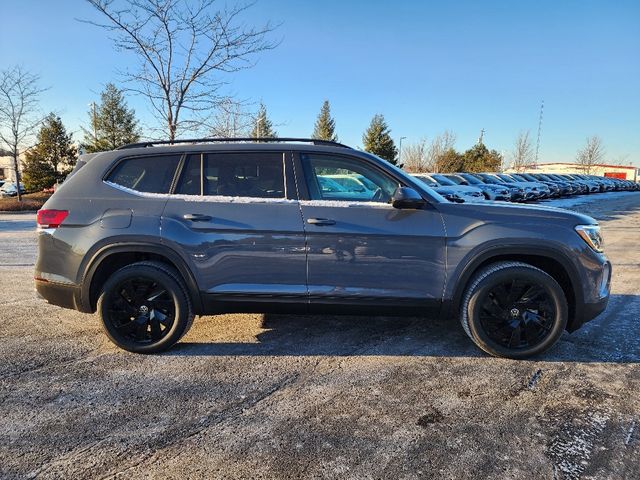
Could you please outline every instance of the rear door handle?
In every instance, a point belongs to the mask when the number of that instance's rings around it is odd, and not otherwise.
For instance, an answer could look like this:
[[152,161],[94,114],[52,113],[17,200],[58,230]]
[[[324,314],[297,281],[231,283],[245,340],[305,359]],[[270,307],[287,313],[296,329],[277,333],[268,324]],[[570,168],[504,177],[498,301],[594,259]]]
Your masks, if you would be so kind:
[[335,225],[336,223],[334,220],[322,218],[309,218],[306,223],[318,226],[326,226]]
[[212,217],[208,215],[204,214],[191,213],[189,214],[184,214],[183,217],[186,220],[192,221],[194,222],[211,221]]

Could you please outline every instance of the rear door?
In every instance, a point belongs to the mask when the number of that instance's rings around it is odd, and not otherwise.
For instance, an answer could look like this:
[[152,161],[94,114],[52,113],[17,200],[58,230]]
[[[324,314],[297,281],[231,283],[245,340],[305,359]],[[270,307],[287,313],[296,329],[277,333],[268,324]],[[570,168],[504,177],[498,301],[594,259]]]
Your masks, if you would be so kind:
[[[296,164],[302,196],[300,203],[307,238],[308,260],[308,286],[311,305],[350,304],[381,306],[437,307],[440,303],[444,286],[445,256],[445,234],[440,214],[431,205],[419,210],[402,210],[394,208],[389,202],[391,195],[402,182],[372,162],[353,156],[313,153],[301,154]],[[339,175],[357,177],[361,183],[368,186],[366,198],[360,190],[337,189],[327,180]]]
[[180,174],[163,214],[162,227],[162,240],[183,254],[194,272],[200,289],[209,301],[209,310],[217,302],[234,302],[261,301],[270,302],[307,300],[304,234],[294,181],[291,175],[291,156],[283,151],[236,151],[188,154],[183,160]]

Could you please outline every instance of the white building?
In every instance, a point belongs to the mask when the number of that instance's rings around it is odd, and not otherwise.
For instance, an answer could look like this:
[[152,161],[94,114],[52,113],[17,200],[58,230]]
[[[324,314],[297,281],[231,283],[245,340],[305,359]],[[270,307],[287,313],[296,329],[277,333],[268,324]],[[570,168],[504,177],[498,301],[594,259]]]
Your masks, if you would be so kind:
[[12,157],[7,155],[8,152],[0,151],[0,180],[6,180],[15,182],[15,175],[13,165],[13,161]]

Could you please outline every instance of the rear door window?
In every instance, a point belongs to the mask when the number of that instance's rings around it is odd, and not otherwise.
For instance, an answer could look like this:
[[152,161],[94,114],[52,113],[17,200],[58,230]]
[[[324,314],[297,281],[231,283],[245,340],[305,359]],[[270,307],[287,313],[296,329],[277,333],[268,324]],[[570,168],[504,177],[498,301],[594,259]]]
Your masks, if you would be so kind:
[[151,193],[169,193],[169,192],[181,155],[166,155],[162,156],[149,156],[130,158],[121,161],[109,175],[107,179],[108,182],[140,192]]
[[285,198],[284,165],[284,154],[277,152],[247,152],[245,153],[214,153],[190,155],[187,160],[175,191],[176,194],[262,198]]

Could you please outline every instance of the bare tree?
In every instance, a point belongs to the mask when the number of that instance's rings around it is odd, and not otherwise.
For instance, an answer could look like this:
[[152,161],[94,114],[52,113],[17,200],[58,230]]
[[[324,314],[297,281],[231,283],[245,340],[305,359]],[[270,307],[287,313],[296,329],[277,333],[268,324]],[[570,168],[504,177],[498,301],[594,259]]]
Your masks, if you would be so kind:
[[426,166],[429,171],[436,172],[441,171],[440,166],[441,161],[445,155],[445,153],[454,148],[456,137],[455,133],[447,130],[441,134],[434,137],[427,150],[426,157]]
[[19,161],[20,150],[25,147],[25,142],[31,138],[42,119],[39,113],[38,108],[40,94],[45,90],[39,86],[39,76],[26,71],[17,66],[0,72],[0,140],[6,147],[13,160],[18,198],[21,202],[20,183],[21,179]]
[[231,138],[238,137],[248,137],[254,122],[254,116],[246,109],[244,104],[231,98],[225,98],[219,105],[211,121],[211,135],[215,137]]
[[518,134],[515,143],[514,150],[511,154],[512,163],[511,167],[517,172],[523,172],[526,166],[531,164],[534,156],[534,150],[530,138],[530,131],[523,131]]
[[418,143],[410,144],[403,149],[403,167],[407,172],[418,173],[427,171],[426,158],[427,146],[426,139],[421,139]]
[[267,35],[275,29],[269,23],[260,27],[246,27],[241,20],[241,16],[252,4],[216,9],[212,0],[87,0],[106,20],[105,24],[87,19],[82,21],[105,29],[114,35],[113,40],[118,49],[132,52],[139,58],[138,70],[122,72],[124,79],[129,82],[130,90],[142,95],[148,99],[153,110],[159,115],[169,140],[174,140],[179,132],[187,130],[194,131],[204,127],[216,108],[225,102],[219,92],[225,81],[219,75],[253,67],[255,54],[275,48],[277,44],[267,41]]
[[594,165],[602,162],[604,157],[604,149],[601,138],[595,135],[587,138],[585,146],[577,152],[576,163],[580,165],[584,173],[590,174],[591,170]]

